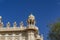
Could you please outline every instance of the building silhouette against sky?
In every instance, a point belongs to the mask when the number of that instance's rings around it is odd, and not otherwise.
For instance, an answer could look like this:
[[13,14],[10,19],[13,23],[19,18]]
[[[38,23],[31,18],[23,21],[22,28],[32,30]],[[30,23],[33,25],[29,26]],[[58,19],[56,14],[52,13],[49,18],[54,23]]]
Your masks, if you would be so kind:
[[15,22],[13,23],[13,27],[10,26],[10,22],[7,23],[5,28],[4,25],[2,21],[2,17],[0,15],[0,40],[43,40],[43,35],[40,35],[38,27],[35,25],[36,21],[35,20],[35,15],[34,17],[31,13],[31,16],[30,14],[27,20],[27,26],[25,27],[23,23],[24,22],[21,22],[19,27],[17,27],[17,23]]

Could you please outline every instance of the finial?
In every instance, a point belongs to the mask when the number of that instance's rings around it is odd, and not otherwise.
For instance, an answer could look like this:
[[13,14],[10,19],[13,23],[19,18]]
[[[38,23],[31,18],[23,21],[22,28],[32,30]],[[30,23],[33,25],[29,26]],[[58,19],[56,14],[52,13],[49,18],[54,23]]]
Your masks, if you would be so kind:
[[8,22],[7,25],[7,27],[10,27],[10,22]]
[[7,23],[10,24],[10,22]]
[[34,15],[32,14],[30,14],[29,17],[29,19],[35,19]]
[[15,21],[13,25],[15,28],[17,24],[16,23]]
[[2,17],[3,16],[0,16],[0,20]]
[[2,27],[4,26],[2,21],[0,24],[1,28]]
[[25,28],[23,26],[23,21],[21,21],[20,26],[21,29]]
[[4,26],[3,21],[2,24],[1,22],[2,26]]
[[21,21],[20,25],[23,26],[23,21]]
[[30,13],[28,20],[27,21],[29,25],[35,25],[35,16],[31,14]]
[[16,23],[17,22],[14,22],[14,26]]
[[2,19],[1,15],[0,18],[0,24],[2,20]]
[[3,23],[4,22],[0,23],[3,24]]

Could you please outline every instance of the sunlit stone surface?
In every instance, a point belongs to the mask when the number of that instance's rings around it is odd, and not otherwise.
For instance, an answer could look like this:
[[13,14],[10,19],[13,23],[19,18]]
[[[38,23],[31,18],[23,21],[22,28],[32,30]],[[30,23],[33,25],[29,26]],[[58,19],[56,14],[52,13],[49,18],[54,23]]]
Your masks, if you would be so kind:
[[21,22],[19,27],[17,27],[17,23],[15,22],[13,23],[13,27],[10,27],[10,22],[7,23],[5,28],[4,25],[2,21],[2,17],[0,15],[0,40],[43,40],[43,35],[40,35],[38,28],[35,24],[35,19],[34,15],[30,14],[32,15],[29,15],[27,22],[27,26],[24,26],[23,22]]

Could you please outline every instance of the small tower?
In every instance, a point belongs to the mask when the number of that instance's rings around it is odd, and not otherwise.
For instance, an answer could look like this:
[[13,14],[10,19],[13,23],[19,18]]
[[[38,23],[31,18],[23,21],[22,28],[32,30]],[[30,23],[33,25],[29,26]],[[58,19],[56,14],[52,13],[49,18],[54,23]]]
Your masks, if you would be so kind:
[[35,25],[35,19],[34,15],[30,14],[27,21],[28,25]]

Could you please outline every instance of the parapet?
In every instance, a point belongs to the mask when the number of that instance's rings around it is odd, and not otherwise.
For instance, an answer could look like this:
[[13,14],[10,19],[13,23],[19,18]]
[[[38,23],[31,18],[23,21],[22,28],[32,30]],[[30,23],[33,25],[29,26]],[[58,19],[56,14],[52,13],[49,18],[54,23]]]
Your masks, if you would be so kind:
[[[14,22],[12,28],[10,22],[7,23],[5,28],[4,25],[2,21],[2,17],[0,15],[0,31],[19,31],[30,30],[28,29],[37,31],[38,29],[39,28],[34,25],[36,24],[30,24],[30,23],[26,26],[24,26],[23,21],[20,23],[19,27],[18,27],[16,22]],[[31,19],[28,20],[30,20],[33,18],[35,21],[35,18],[32,14],[28,17]],[[31,22],[32,22],[33,21],[31,21]]]

